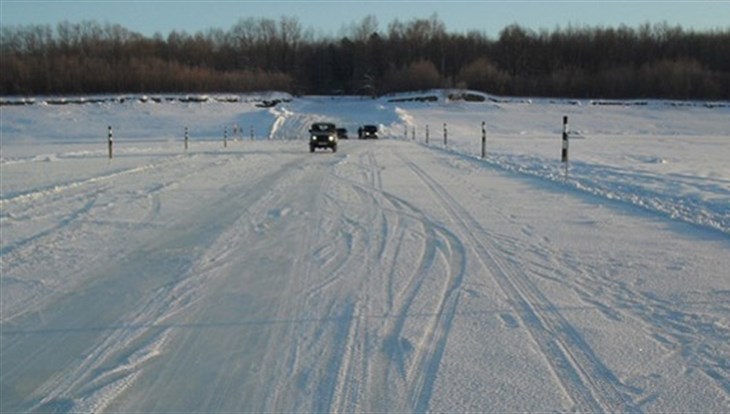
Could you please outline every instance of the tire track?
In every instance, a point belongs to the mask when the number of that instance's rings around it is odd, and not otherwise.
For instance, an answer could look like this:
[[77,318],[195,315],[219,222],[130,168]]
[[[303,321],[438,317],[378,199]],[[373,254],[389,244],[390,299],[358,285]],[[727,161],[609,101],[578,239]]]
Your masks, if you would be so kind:
[[[725,344],[730,343],[730,329],[716,315],[726,313],[726,309],[719,309],[717,313],[707,314],[683,307],[680,301],[664,299],[656,295],[644,293],[635,286],[625,282],[606,270],[625,266],[626,257],[611,257],[605,266],[587,264],[568,253],[558,258],[545,244],[551,243],[547,238],[529,244],[490,233],[493,245],[511,265],[512,269],[519,273],[528,272],[543,279],[558,283],[572,289],[580,300],[597,311],[609,321],[638,325],[644,332],[646,337],[668,352],[674,353],[684,361],[685,369],[689,371],[696,369],[703,374],[712,385],[726,400],[730,399],[730,366],[727,362],[730,349]],[[521,230],[529,238],[539,237],[528,224]],[[716,292],[718,303],[728,303],[726,291]],[[510,257],[509,251],[520,250],[529,254],[521,255],[518,261]],[[626,394],[641,395],[642,389],[627,385],[630,389]],[[491,209],[515,225],[522,225],[496,209]],[[564,270],[580,277],[563,277]],[[651,261],[662,262],[662,258],[654,257]],[[448,165],[455,165],[458,161],[448,160]],[[624,379],[625,384],[631,383],[632,379]],[[472,191],[479,190],[471,186]]]
[[[637,323],[648,337],[670,352],[677,352],[685,362],[687,369],[695,367],[706,376],[725,397],[730,401],[730,365],[727,358],[730,340],[730,329],[721,322],[704,314],[679,308],[677,304],[652,294],[638,292],[630,286],[601,276],[595,276],[582,281],[577,279],[571,283],[572,287],[584,301],[598,308],[606,318],[616,320],[629,319]],[[730,293],[721,291],[715,293],[720,304],[727,303]],[[615,305],[607,305],[593,298],[610,295]],[[591,275],[600,275],[601,271],[586,272]],[[603,295],[595,294],[599,289]]]
[[[257,208],[261,215],[282,204],[290,204],[309,213],[290,223],[296,225],[297,230],[289,229],[297,241],[290,254],[291,262],[287,275],[283,277],[284,289],[279,296],[289,298],[288,303],[274,303],[271,317],[275,320],[289,320],[296,317],[313,323],[278,324],[261,339],[261,346],[266,350],[261,357],[260,366],[266,367],[267,374],[261,377],[247,394],[256,400],[254,411],[264,412],[293,410],[314,411],[332,411],[326,407],[336,406],[334,389],[337,385],[335,374],[328,375],[314,366],[322,365],[338,371],[346,369],[348,354],[345,349],[352,340],[349,335],[352,330],[352,304],[348,301],[343,305],[328,300],[324,293],[346,274],[345,269],[351,259],[349,255],[341,254],[337,249],[344,248],[336,236],[334,242],[329,229],[334,227],[327,222],[340,220],[339,216],[330,214],[332,199],[330,186],[333,181],[327,174],[331,165],[328,161],[323,164],[308,155],[305,165],[298,167],[292,181],[288,184],[277,186],[277,191]],[[292,341],[293,346],[283,352],[276,342],[281,338],[299,338]],[[328,347],[330,341],[336,342],[337,350],[333,355],[322,354],[322,341]],[[292,395],[290,386],[300,390],[302,395],[298,398]],[[325,252],[336,253],[337,257],[329,261]],[[311,362],[312,354],[317,358],[316,363]],[[319,311],[321,306],[326,306],[327,311]],[[331,274],[322,270],[329,269]]]
[[373,167],[374,158],[369,153],[360,155],[358,164],[345,164],[343,168],[356,167],[356,181],[346,176],[351,170],[336,169],[327,186],[322,200],[326,201],[321,211],[334,228],[343,229],[345,234],[326,240],[330,250],[336,252],[342,248],[342,237],[348,239],[346,259],[332,265],[325,263],[324,267],[309,268],[308,272],[322,273],[327,275],[324,282],[316,284],[307,294],[309,302],[324,289],[335,290],[342,286],[336,283],[346,277],[345,285],[349,285],[354,277],[366,285],[346,296],[344,305],[338,300],[330,304],[329,308],[343,308],[347,310],[333,332],[332,340],[336,342],[334,348],[343,350],[330,358],[327,364],[334,373],[323,378],[325,385],[319,388],[313,406],[315,412],[349,412],[362,410],[363,398],[369,395],[371,362],[366,350],[373,332],[365,310],[371,309],[372,293],[378,298],[383,293],[373,292],[373,288],[383,286],[379,283],[368,283],[367,278],[360,278],[361,274],[374,275],[388,279],[393,274],[405,232],[401,225],[401,218],[383,197],[377,186],[377,167]]
[[532,339],[540,349],[553,372],[567,394],[574,403],[573,409],[579,411],[604,412],[640,412],[639,407],[621,390],[624,386],[593,352],[577,330],[563,317],[558,309],[521,273],[512,268],[491,252],[500,250],[496,246],[488,245],[489,241],[496,239],[481,227],[478,221],[453,198],[446,189],[416,164],[401,153],[394,154],[422,181],[445,211],[458,225],[485,269],[493,276],[503,292],[515,306],[515,310]]
[[[36,221],[44,216],[37,211],[51,211],[46,215],[53,215],[57,211],[66,211],[70,202],[82,205],[61,219],[55,219],[57,223],[24,238],[4,246],[0,250],[0,257],[36,244],[48,244],[43,242],[48,237],[59,237],[59,232],[67,230],[78,222],[87,221],[91,223],[101,223],[90,219],[94,212],[122,202],[131,203],[138,199],[146,199],[149,206],[145,215],[137,222],[130,226],[138,228],[146,228],[160,215],[160,193],[174,187],[180,182],[207,169],[220,166],[218,162],[213,162],[193,171],[186,171],[175,179],[158,184],[141,194],[133,193],[122,200],[123,195],[117,195],[115,199],[99,202],[100,197],[113,194],[114,180],[136,173],[147,173],[151,170],[181,163],[181,157],[175,157],[175,159],[90,178],[85,180],[57,186],[52,189],[33,192],[0,201],[0,206],[6,204],[4,214],[13,215],[12,208],[21,209],[24,221]],[[7,270],[13,266],[13,260],[3,256]],[[55,204],[62,204],[63,208],[54,208]]]
[[124,176],[142,173],[146,173],[151,170],[166,167],[169,165],[183,162],[187,158],[181,155],[168,159],[164,159],[157,163],[147,164],[99,175],[84,179],[56,185],[52,187],[46,188],[35,189],[25,192],[11,195],[0,198],[0,207],[6,208],[10,205],[28,203],[34,203],[40,199],[64,193],[98,183]]
[[[380,363],[356,365],[362,369],[342,377],[347,382],[352,376],[367,378],[368,383],[359,385],[359,390],[367,389],[366,395],[371,396],[369,410],[375,410],[379,407],[389,409],[413,410],[417,412],[427,411],[440,364],[459,300],[459,290],[465,274],[465,249],[458,237],[445,228],[433,222],[420,210],[406,201],[382,189],[381,169],[371,149],[360,157],[358,166],[363,169],[359,176],[365,183],[357,182],[342,176],[338,178],[357,192],[366,212],[377,212],[368,221],[369,232],[380,240],[368,243],[367,262],[373,264],[367,274],[377,275],[383,287],[379,296],[385,298],[385,324],[358,334],[375,338],[371,345],[379,347]],[[334,408],[353,407],[345,396]],[[423,310],[424,298],[432,296],[427,305],[432,310]],[[417,315],[423,322],[414,322]]]
[[[325,221],[318,225],[320,235],[313,244],[315,252],[337,252],[348,246],[344,260],[334,258],[332,262],[310,261],[303,278],[315,281],[305,293],[305,303],[312,304],[325,301],[327,311],[317,314],[336,315],[334,328],[317,332],[304,348],[292,352],[291,363],[290,375],[321,384],[310,391],[317,396],[311,405],[316,412],[327,411],[427,410],[459,298],[458,292],[465,270],[465,251],[458,238],[446,229],[430,221],[424,213],[405,201],[383,190],[380,166],[370,146],[365,153],[355,155],[357,162],[340,164],[326,181],[317,211]],[[323,347],[327,349],[339,349],[322,361],[331,373],[327,375],[307,368],[310,354]],[[353,285],[357,287],[343,298],[333,300],[328,293]],[[331,234],[330,227],[345,234]],[[313,335],[302,331],[303,336]]]
[[366,385],[367,359],[363,353],[363,346],[366,342],[367,334],[367,327],[362,325],[367,322],[361,313],[361,306],[359,302],[353,305],[352,312],[349,316],[351,321],[344,346],[343,363],[338,373],[333,392],[334,400],[327,408],[326,412],[358,412],[358,405],[362,398],[363,389]]
[[337,350],[333,356],[324,364],[325,368],[322,377],[318,379],[318,384],[313,406],[313,411],[318,413],[333,412],[354,411],[351,407],[357,403],[357,381],[353,379],[355,366],[356,353],[355,349],[359,332],[359,318],[356,312],[356,303],[347,302],[333,333],[333,349]]
[[[40,294],[36,293],[31,297],[15,297],[10,300],[4,300],[2,322],[6,322],[23,315],[48,301],[58,280],[65,280],[67,290],[85,281],[80,276],[91,268],[106,266],[109,262],[120,258],[125,252],[112,250],[109,235],[114,236],[122,232],[95,231],[94,226],[116,226],[125,231],[130,229],[145,231],[159,218],[161,209],[161,194],[176,187],[181,181],[212,168],[220,168],[231,162],[231,158],[215,159],[194,169],[185,170],[180,174],[176,174],[178,169],[187,166],[184,162],[188,157],[176,156],[172,159],[95,177],[56,187],[54,190],[42,191],[4,200],[4,212],[16,210],[22,211],[22,221],[37,221],[47,210],[51,216],[57,211],[68,212],[70,203],[79,205],[64,216],[55,218],[44,228],[13,242],[8,243],[0,248],[0,257],[3,263],[3,283],[7,283],[15,272],[28,272],[27,268],[44,266],[55,260],[56,251],[47,246],[58,246],[59,250],[66,249],[67,241],[93,237],[100,249],[91,250],[93,255],[78,258],[74,267],[54,270],[58,275],[50,281],[40,280],[36,282],[49,286]],[[132,174],[145,173],[166,168],[173,168],[161,172],[176,176],[142,191],[124,190],[125,183],[120,184],[116,182]],[[107,219],[101,220],[97,217],[115,217],[116,211],[108,212],[122,205],[132,205],[140,200],[145,204],[144,214],[127,224]],[[66,252],[66,254],[79,254],[76,252]],[[57,209],[58,204],[64,205]],[[101,239],[102,235],[108,238]]]
[[[94,190],[92,193],[85,193],[66,202],[80,202],[81,206],[71,211],[63,218],[56,223],[36,233],[14,242],[0,247],[0,256],[4,256],[15,252],[36,244],[43,239],[56,233],[68,227],[73,223],[87,216],[97,202],[99,195],[107,191],[108,188]],[[13,260],[9,261],[4,257],[5,266],[4,270],[10,272],[15,264]],[[33,221],[33,218],[28,219]]]
[[[81,411],[101,411],[131,385],[143,371],[148,362],[165,352],[171,330],[176,326],[166,322],[198,301],[210,286],[211,278],[220,273],[221,267],[230,265],[231,261],[226,258],[237,245],[235,241],[239,240],[239,226],[229,225],[247,219],[246,209],[251,209],[271,191],[272,185],[287,175],[296,174],[293,165],[302,162],[297,158],[260,179],[255,191],[232,191],[215,205],[215,212],[205,211],[204,216],[215,223],[195,220],[196,212],[182,220],[161,240],[154,241],[154,255],[146,254],[150,246],[144,246],[118,263],[105,265],[105,271],[114,273],[119,277],[101,277],[84,291],[65,300],[76,315],[83,315],[77,333],[111,332],[96,338],[97,342],[84,352],[85,356],[81,362],[46,380],[36,391],[36,395],[42,396],[30,410]],[[116,304],[112,307],[118,314],[111,324],[95,328],[91,325],[98,322],[94,315],[83,314],[84,303],[97,300],[122,286],[150,285],[149,277],[163,283],[138,300],[133,300],[126,306]],[[184,263],[175,264],[179,269],[177,280],[163,282],[170,268],[165,252],[172,252],[174,257],[187,257]],[[15,335],[20,338],[37,332],[5,330],[2,335]],[[57,332],[66,336],[70,331],[66,328]],[[55,333],[41,330],[38,334]],[[52,321],[49,326],[57,326]]]

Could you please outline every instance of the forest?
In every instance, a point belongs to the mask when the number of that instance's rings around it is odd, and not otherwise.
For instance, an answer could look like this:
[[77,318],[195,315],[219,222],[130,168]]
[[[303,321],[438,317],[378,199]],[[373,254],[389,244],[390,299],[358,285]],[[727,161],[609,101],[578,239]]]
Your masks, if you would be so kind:
[[730,28],[699,32],[663,23],[613,27],[570,26],[536,31],[514,24],[503,28],[495,39],[477,30],[462,33],[449,32],[436,14],[429,18],[390,22],[383,30],[374,15],[344,26],[337,35],[320,35],[291,16],[276,19],[243,17],[228,30],[213,28],[191,34],[183,31],[145,36],[115,24],[88,21],[51,25],[2,26],[0,49],[0,96],[126,93],[239,93],[274,90],[300,94],[342,94],[378,96],[396,92],[437,88],[469,89],[498,95],[583,98],[645,98],[730,100]]

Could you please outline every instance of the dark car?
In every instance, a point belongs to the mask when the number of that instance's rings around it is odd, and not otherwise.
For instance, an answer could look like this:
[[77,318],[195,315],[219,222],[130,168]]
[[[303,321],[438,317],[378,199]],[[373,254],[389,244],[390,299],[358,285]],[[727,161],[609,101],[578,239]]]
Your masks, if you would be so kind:
[[310,135],[310,140],[309,144],[310,148],[310,152],[314,152],[316,148],[330,148],[333,152],[337,152],[338,136],[335,124],[323,122],[313,123],[309,131]]
[[339,139],[348,139],[348,132],[346,128],[337,128],[336,131],[337,131],[337,135]]
[[378,129],[376,125],[364,125],[358,129],[358,139],[378,139]]

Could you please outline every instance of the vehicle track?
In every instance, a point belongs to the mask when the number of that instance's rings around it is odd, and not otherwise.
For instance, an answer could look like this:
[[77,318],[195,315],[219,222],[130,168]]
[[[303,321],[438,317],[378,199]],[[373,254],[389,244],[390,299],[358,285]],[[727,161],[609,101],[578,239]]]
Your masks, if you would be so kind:
[[57,196],[66,192],[83,188],[89,185],[107,181],[113,179],[124,176],[142,173],[146,173],[151,170],[158,169],[182,162],[187,158],[184,156],[175,156],[171,158],[162,158],[157,162],[128,168],[101,174],[84,179],[55,185],[49,188],[43,188],[33,189],[25,192],[7,195],[0,199],[0,207],[7,207],[15,204],[24,203],[37,202],[37,200],[53,196]]
[[[730,367],[727,363],[730,352],[730,328],[721,317],[716,316],[728,313],[728,292],[721,290],[714,293],[717,298],[713,303],[718,311],[707,313],[693,309],[691,299],[685,304],[647,293],[621,278],[617,278],[616,271],[607,269],[625,268],[632,260],[626,256],[602,258],[601,263],[609,262],[605,265],[600,266],[577,259],[570,254],[557,258],[558,253],[553,251],[547,246],[550,242],[547,236],[529,245],[516,239],[507,238],[492,232],[495,241],[501,242],[494,246],[519,273],[523,269],[545,280],[560,284],[573,291],[582,302],[601,313],[607,320],[640,327],[646,337],[668,352],[681,356],[687,371],[696,370],[702,373],[725,400],[730,402]],[[680,175],[674,176],[676,187],[691,186],[702,186],[704,191],[725,195],[728,191],[717,186],[727,181],[709,178],[703,185],[700,179]],[[505,257],[514,249],[526,250],[529,254],[517,260]],[[604,171],[602,167],[595,169],[614,180],[623,173],[615,171]],[[539,237],[529,225],[521,228],[525,235],[531,238]],[[456,167],[458,163],[477,163],[473,160],[460,158],[446,161]],[[672,256],[664,258],[656,257],[656,261],[681,261],[676,265],[682,267],[682,260]],[[656,181],[653,175],[636,174],[643,181]],[[642,389],[633,387],[627,393],[637,395],[636,405]],[[511,217],[495,210],[497,214],[516,224]],[[565,271],[580,277],[563,277]],[[636,266],[641,266],[642,259],[638,257]]]
[[501,249],[493,244],[498,238],[483,228],[479,222],[454,199],[446,189],[415,163],[401,152],[396,151],[395,155],[419,178],[466,238],[485,270],[492,275],[503,293],[514,306],[521,323],[545,357],[547,363],[574,405],[570,410],[598,412],[641,412],[624,390],[626,388],[595,354],[576,329],[561,314],[559,309],[531,283],[526,275],[510,266],[508,261],[493,254]]
[[[581,299],[600,310],[606,319],[617,320],[631,320],[638,324],[647,336],[669,352],[675,352],[682,357],[687,369],[698,368],[726,399],[730,402],[730,366],[727,361],[730,354],[730,327],[722,321],[677,305],[654,295],[638,292],[630,286],[601,275],[599,270],[591,272],[585,280],[578,279],[568,282]],[[726,291],[715,292],[718,307],[726,306],[718,314],[727,313],[730,294]],[[609,296],[612,306],[608,306],[598,298]]]
[[[370,322],[366,328],[358,327],[351,332],[348,342],[379,348],[378,357],[369,364],[362,351],[348,353],[345,357],[362,359],[343,363],[346,372],[341,372],[339,387],[346,391],[355,382],[364,381],[355,388],[357,392],[345,392],[331,408],[335,410],[358,406],[357,396],[364,392],[368,399],[360,402],[362,409],[368,411],[391,410],[423,411],[427,410],[459,298],[459,287],[463,280],[465,268],[465,250],[459,239],[446,228],[433,222],[419,209],[382,188],[381,169],[372,149],[358,156],[359,173],[350,178],[339,174],[336,180],[359,195],[356,203],[367,216],[353,217],[352,222],[364,223],[376,236],[374,240],[365,240],[362,245],[366,250],[367,274],[382,288],[374,291],[370,285],[364,289],[375,297],[385,298],[378,325]],[[373,312],[370,295],[363,298],[364,307]],[[354,205],[340,205],[339,211],[355,210]],[[430,296],[428,309],[424,309],[424,299]],[[348,265],[347,272],[358,272]]]
[[[324,300],[330,313],[338,314],[337,323],[327,334],[319,336],[316,342],[308,344],[309,350],[332,348],[331,340],[338,352],[328,358],[325,365],[330,373],[319,380],[320,385],[315,393],[316,397],[311,406],[315,412],[351,412],[363,409],[364,398],[368,397],[368,374],[372,366],[368,353],[374,328],[367,312],[374,306],[373,299],[381,295],[378,283],[365,283],[361,288],[341,297],[331,294],[341,288],[340,281],[347,287],[353,280],[367,281],[366,275],[388,274],[396,258],[383,256],[383,252],[389,249],[394,239],[400,240],[400,218],[384,207],[378,191],[371,186],[376,169],[370,164],[375,160],[368,154],[361,154],[358,158],[356,171],[342,172],[343,168],[353,167],[350,163],[335,166],[335,174],[329,176],[323,187],[318,209],[322,214],[323,222],[319,229],[338,229],[337,232],[323,231],[316,250],[317,256],[330,257],[329,261],[316,261],[308,266],[307,274],[314,279],[322,279],[322,283],[315,283],[306,293],[306,304],[320,303]],[[346,178],[347,172],[355,172],[355,178]],[[307,361],[300,361],[300,370],[307,366]],[[372,228],[382,229],[372,233]]]
[[[667,352],[679,355],[687,371],[696,370],[702,373],[708,381],[726,401],[730,401],[730,367],[727,363],[730,352],[730,327],[722,319],[712,315],[728,313],[728,292],[723,290],[713,293],[718,298],[712,304],[718,307],[717,312],[704,313],[692,306],[690,299],[687,305],[646,293],[606,269],[625,268],[628,257],[602,258],[610,262],[605,266],[594,265],[567,254],[557,257],[546,244],[551,243],[547,237],[530,244],[490,232],[492,240],[499,242],[494,251],[502,252],[502,257],[508,257],[510,250],[521,250],[528,254],[521,254],[519,262],[511,258],[506,259],[518,273],[528,272],[533,275],[571,289],[582,302],[599,312],[606,320],[638,326],[645,336]],[[536,235],[529,225],[522,228],[523,233],[530,238]],[[570,274],[579,277],[563,277],[555,269],[564,269]],[[722,191],[716,188],[717,183],[709,183],[706,191]],[[510,216],[494,211],[507,220],[519,226]],[[641,389],[628,389],[627,394],[640,395]],[[448,160],[450,165],[459,162],[475,162],[461,160]],[[665,259],[658,258],[652,259],[660,262]],[[667,261],[677,260],[668,256]]]
[[[271,187],[268,183],[276,183],[286,175],[296,174],[295,165],[302,161],[295,159],[259,179],[258,191],[229,191],[214,207],[219,214],[204,213],[204,217],[214,218],[216,223],[198,222],[190,217],[180,219],[178,227],[173,226],[164,238],[152,241],[154,255],[145,254],[151,246],[144,245],[124,258],[104,266],[104,271],[112,274],[94,278],[93,284],[63,300],[61,305],[81,317],[78,330],[60,327],[57,332],[40,330],[37,334],[58,334],[77,339],[80,333],[99,334],[97,343],[85,351],[83,361],[49,379],[37,389],[36,394],[43,397],[29,410],[99,411],[108,406],[142,374],[147,363],[166,350],[170,333],[177,325],[167,322],[200,299],[210,287],[211,278],[220,273],[220,267],[231,262],[225,258],[236,245],[231,243],[230,238],[238,239],[238,230],[225,225],[248,218],[238,207],[256,206],[256,200],[266,197]],[[135,283],[134,289],[159,283],[158,287],[147,292],[138,300],[126,293],[127,306],[113,304],[111,312],[116,308],[120,313],[114,317],[105,316],[109,323],[101,326],[93,324],[103,323],[94,315],[83,315],[84,302],[106,296],[117,288]],[[15,341],[35,332],[3,330],[5,350],[11,350]],[[172,263],[167,262],[167,250],[176,258],[188,257],[187,261],[174,264],[179,272],[169,273]],[[34,354],[46,353],[45,348],[41,345]],[[190,253],[186,255],[180,253],[181,249]],[[200,237],[210,240],[207,244]],[[57,326],[49,321],[50,326]]]
[[[62,250],[68,240],[99,238],[94,233],[94,226],[118,226],[122,232],[131,229],[142,231],[158,227],[156,223],[160,218],[161,205],[160,198],[164,192],[176,188],[179,183],[211,168],[222,168],[231,158],[214,159],[194,169],[185,169],[184,157],[175,157],[157,162],[89,178],[58,186],[52,189],[35,191],[3,200],[5,213],[12,214],[20,221],[37,221],[42,218],[51,221],[45,227],[20,239],[3,245],[0,251],[5,281],[10,280],[16,269],[22,270],[34,266],[41,267],[52,261],[58,252],[47,246],[58,246]],[[65,287],[69,288],[84,281],[80,276],[91,268],[103,266],[127,253],[106,246],[114,246],[109,240],[97,240],[98,249],[93,250],[96,254],[92,257],[78,257],[78,267],[53,270],[61,274],[55,280],[64,280]],[[45,293],[31,297],[3,301],[2,323],[26,314],[26,309],[34,309],[49,300],[53,286],[49,286]],[[154,187],[141,191],[128,191],[129,184],[121,181],[135,174],[149,174],[154,172],[176,177],[162,181]],[[115,213],[110,211],[120,205],[131,205],[146,204],[144,215],[127,220],[115,219]],[[68,205],[79,205],[64,217],[55,217],[55,211],[68,211]],[[76,253],[66,251],[67,256]],[[114,234],[104,230],[105,235]],[[45,246],[41,250],[36,246]],[[45,283],[42,278],[38,283]]]

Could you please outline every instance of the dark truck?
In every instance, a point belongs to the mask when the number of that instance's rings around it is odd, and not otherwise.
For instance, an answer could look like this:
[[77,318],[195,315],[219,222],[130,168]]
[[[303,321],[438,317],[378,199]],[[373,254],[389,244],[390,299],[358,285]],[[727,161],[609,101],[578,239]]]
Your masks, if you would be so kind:
[[330,148],[333,152],[337,151],[338,138],[336,126],[333,123],[320,122],[312,124],[312,125],[309,131],[310,135],[310,140],[309,144],[310,148],[310,152],[314,152],[316,148]]
[[378,139],[378,129],[376,125],[364,125],[358,129],[358,139]]

